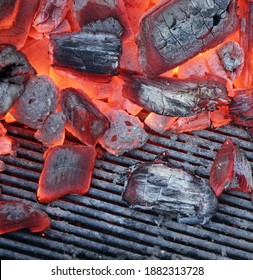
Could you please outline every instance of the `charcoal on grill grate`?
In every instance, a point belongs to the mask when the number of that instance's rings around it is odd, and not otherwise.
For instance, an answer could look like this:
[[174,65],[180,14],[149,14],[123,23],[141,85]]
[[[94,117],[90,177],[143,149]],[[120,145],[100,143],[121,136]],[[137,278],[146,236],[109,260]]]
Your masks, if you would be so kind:
[[[6,166],[4,162],[0,160],[0,172],[4,171],[6,168]],[[0,189],[0,196],[1,194],[1,187]]]
[[210,184],[218,197],[224,190],[238,190],[251,193],[253,190],[253,186],[252,171],[251,166],[249,162],[241,150],[228,138],[223,144],[217,153],[214,160],[210,173]]
[[199,53],[216,46],[222,42],[225,38],[236,30],[238,26],[237,7],[237,0],[213,0],[207,1],[191,0],[169,0],[167,1],[162,1],[146,12],[141,19],[139,32],[137,40],[139,48],[140,58],[140,63],[143,71],[147,76],[154,77],[181,64]]
[[6,128],[3,126],[1,122],[0,123],[0,137],[5,135],[7,132]]
[[27,228],[32,232],[38,232],[43,231],[49,227],[51,223],[49,218],[47,214],[38,209],[36,209],[29,205],[21,202],[13,201],[0,201],[0,234],[3,234],[14,231]]
[[119,61],[121,53],[121,40],[114,34],[110,34],[103,32],[92,33],[94,32],[79,31],[79,32],[67,33],[52,35],[51,38],[53,65],[61,67],[70,68],[78,71],[87,72],[98,74],[114,75],[118,73]]
[[30,76],[35,74],[35,71],[29,63],[24,55],[19,51],[17,51],[15,47],[10,45],[0,45],[0,119],[4,117],[16,100],[20,97],[24,90],[24,83],[28,78]]
[[39,187],[37,193],[38,200],[41,202],[49,202],[68,194],[85,194],[89,189],[94,165],[96,154],[95,148],[91,146],[88,147],[83,145],[62,145],[48,150],[45,155],[45,160],[43,169],[39,181]]
[[35,138],[46,146],[48,147],[52,147],[56,146],[61,145],[64,143],[65,135],[65,130],[66,116],[61,112],[57,113],[51,113],[47,118],[40,129],[37,130],[35,134]]
[[42,75],[43,76],[36,76],[29,78],[25,86],[25,90],[19,99],[15,103],[12,107],[10,111],[16,120],[23,124],[35,129],[39,129],[42,125],[50,113],[55,111],[58,95],[56,87],[51,79],[46,76]]
[[97,107],[87,95],[82,91],[71,88],[67,88],[62,90],[60,96],[60,105],[62,110],[65,115],[67,120],[66,125],[67,130],[69,131],[83,143],[89,145],[95,145],[99,139],[109,127],[109,123],[107,119],[100,111]]
[[122,110],[112,109],[105,113],[108,118],[110,122],[110,128],[107,129],[104,134],[100,139],[99,142],[103,148],[104,148],[110,153],[117,155],[121,155],[126,152],[140,147],[144,145],[148,139],[148,135],[143,128],[143,125],[138,118],[130,115]]
[[[1,17],[0,20],[0,44],[10,44],[15,45],[19,50],[23,47],[27,39],[28,35],[34,15],[36,11],[39,0],[27,1],[21,0],[23,1],[16,1],[18,6],[14,7],[14,9],[8,11],[11,13],[10,18],[11,22],[7,25],[1,25]],[[4,7],[12,7],[14,1],[13,0],[9,1],[0,1],[0,17]],[[16,10],[15,8],[17,8],[17,12]]]
[[145,77],[135,75],[137,76],[122,76],[125,82],[123,86],[123,96],[147,110],[159,114],[169,116],[190,116],[205,111],[212,111],[216,110],[217,106],[229,104],[229,100],[227,90],[225,85],[218,81],[210,79],[203,79],[191,78],[183,80],[172,78],[165,78],[149,79]]
[[119,22],[120,21],[118,21],[112,17],[110,17],[103,19],[99,19],[95,21],[91,22],[86,25],[82,27],[82,30],[88,32],[94,32],[94,33],[98,32],[102,32],[107,33],[114,34],[119,37],[120,37],[123,31],[123,28]]
[[199,177],[192,175],[181,169],[176,168],[162,157],[162,158],[151,163],[140,163],[131,167],[125,185],[125,189],[123,195],[123,199],[132,207],[146,210],[153,209],[172,218],[177,218],[178,222],[190,224],[204,224],[208,222],[216,212],[217,204],[217,199],[212,189],[208,184],[207,181]]

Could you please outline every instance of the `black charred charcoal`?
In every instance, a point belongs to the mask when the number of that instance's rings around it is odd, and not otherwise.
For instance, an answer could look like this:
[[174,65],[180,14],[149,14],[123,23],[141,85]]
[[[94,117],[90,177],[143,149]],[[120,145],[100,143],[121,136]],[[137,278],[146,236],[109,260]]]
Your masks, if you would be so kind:
[[55,111],[58,97],[58,94],[55,86],[51,79],[46,76],[36,76],[29,78],[25,86],[25,90],[19,99],[15,103],[12,107],[10,111],[16,120],[23,124],[35,129],[39,129],[49,115],[51,113]]
[[139,59],[143,72],[150,77],[156,77],[162,73],[174,68],[196,55],[218,45],[238,28],[237,0],[212,0],[208,1],[190,0],[168,0],[162,1],[146,12],[141,19],[137,41],[139,49],[140,59]]
[[88,24],[82,27],[82,30],[88,32],[94,32],[94,33],[98,32],[102,32],[107,33],[114,34],[118,37],[120,37],[123,31],[123,27],[121,25],[118,20],[114,19],[113,17],[109,17],[101,20],[101,19],[91,22]]
[[116,75],[118,73],[117,69],[119,66],[119,61],[121,53],[121,42],[117,35],[100,32],[96,33],[90,32],[83,31],[79,32],[67,33],[52,35],[51,37],[51,41],[53,56],[53,66],[56,66],[70,68],[79,71],[100,74]]
[[234,123],[245,127],[253,127],[253,90],[252,88],[250,89],[240,89],[234,90],[234,96],[232,97],[232,101],[229,108],[230,115]]
[[65,127],[66,119],[65,115],[61,112],[59,113],[51,113],[45,121],[42,126],[35,134],[35,138],[46,146],[51,148],[58,145],[62,145],[64,143],[65,135]]
[[122,76],[122,78],[125,82],[123,86],[123,96],[147,110],[161,115],[172,116],[190,116],[205,111],[215,111],[217,106],[227,105],[229,101],[227,90],[225,85],[218,81],[210,79],[200,79],[194,78],[182,80],[174,78],[163,78],[151,79],[141,76],[133,75],[135,76]]
[[155,161],[152,163],[141,163],[136,165],[131,168],[125,184],[125,190],[123,194],[123,200],[127,202],[129,206],[146,210],[152,209],[157,211],[172,218],[177,218],[178,222],[190,224],[204,224],[208,222],[216,212],[217,206],[217,199],[212,189],[208,184],[207,181],[196,176],[192,175],[181,169],[175,168],[170,164],[162,161]]
[[106,118],[92,101],[85,93],[80,91],[73,88],[68,88],[61,91],[60,98],[60,104],[62,111],[65,115],[67,119],[66,126],[67,130],[69,131],[83,143],[89,145],[95,145],[99,139],[104,133],[109,126],[109,122]]
[[87,193],[89,189],[96,156],[96,149],[93,147],[89,147],[82,145],[61,145],[48,150],[45,155],[45,160],[43,169],[39,181],[39,187],[37,193],[38,200],[41,202],[49,202],[65,195],[70,194],[82,194]]

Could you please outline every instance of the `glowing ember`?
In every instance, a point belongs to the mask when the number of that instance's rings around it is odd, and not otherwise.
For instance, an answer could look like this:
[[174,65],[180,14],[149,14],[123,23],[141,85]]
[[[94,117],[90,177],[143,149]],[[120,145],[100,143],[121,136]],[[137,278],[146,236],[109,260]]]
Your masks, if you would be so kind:
[[83,145],[63,145],[51,149],[46,153],[44,167],[41,174],[39,182],[39,187],[37,193],[38,200],[41,202],[49,202],[65,195],[73,193],[78,194],[85,194],[89,189],[96,155],[96,151],[94,147],[87,147]]
[[0,234],[2,234],[22,229],[27,228],[32,232],[38,232],[42,231],[46,229],[50,226],[50,220],[48,216],[43,212],[38,209],[33,208],[32,206],[15,201],[0,201]]

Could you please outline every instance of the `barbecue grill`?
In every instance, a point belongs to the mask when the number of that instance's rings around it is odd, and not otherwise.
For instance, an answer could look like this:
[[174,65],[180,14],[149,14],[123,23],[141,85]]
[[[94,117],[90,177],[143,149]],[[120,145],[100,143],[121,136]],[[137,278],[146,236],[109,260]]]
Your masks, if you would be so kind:
[[[36,192],[38,185],[39,176],[43,166],[43,152],[47,149],[33,138],[34,131],[17,123],[5,125],[10,136],[19,144],[15,156],[0,156],[0,160],[4,161],[6,165],[6,170],[0,173],[0,183],[4,200],[15,200],[27,203],[46,212],[52,220],[52,226],[43,233],[30,233],[27,229],[6,234],[0,237],[0,259],[168,259],[172,260],[179,259],[253,259],[253,205],[249,194],[238,192],[224,192],[219,198],[219,209],[210,223],[200,226],[195,226],[180,224],[151,210],[147,211],[131,209],[122,200],[121,194],[124,188],[123,184],[120,180],[120,174],[129,166],[141,161],[152,161],[156,155],[167,150],[170,158],[174,165],[193,172],[200,177],[208,179],[211,165],[217,151],[225,140],[229,138],[241,148],[253,166],[253,152],[252,143],[247,132],[243,129],[229,125],[218,129],[211,129],[177,135],[169,132],[163,135],[158,135],[146,128],[149,135],[149,141],[140,149],[134,150],[117,157],[107,153],[96,160],[91,187],[87,195],[69,195],[47,204],[41,204],[36,201]],[[78,141],[69,135],[66,141]],[[139,118],[143,119],[146,114],[142,113]]]

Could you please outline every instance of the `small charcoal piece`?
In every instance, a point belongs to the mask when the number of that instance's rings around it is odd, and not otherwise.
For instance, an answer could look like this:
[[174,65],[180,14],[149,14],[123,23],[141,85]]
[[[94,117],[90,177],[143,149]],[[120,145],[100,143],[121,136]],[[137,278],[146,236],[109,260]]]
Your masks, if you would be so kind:
[[[0,172],[4,171],[6,168],[6,166],[4,162],[0,160]],[[1,193],[1,187],[0,189],[0,195]]]
[[59,26],[64,19],[68,11],[70,2],[69,0],[40,0],[40,5],[37,11],[33,21],[33,25],[38,32],[47,33],[45,32],[50,32]]
[[245,192],[253,192],[253,183],[251,166],[249,162],[245,156],[239,148],[228,138],[223,144],[220,149],[217,153],[214,160],[210,173],[210,184],[218,197],[224,190],[237,190]]
[[155,77],[181,64],[199,53],[216,46],[225,40],[224,39],[234,32],[238,27],[237,4],[237,0],[212,0],[208,1],[190,0],[169,0],[162,1],[146,12],[141,19],[137,41],[139,48],[140,58],[139,58],[142,69],[145,74],[150,77]]
[[244,54],[242,49],[238,43],[234,41],[229,41],[218,48],[217,48],[216,52],[219,57],[222,64],[228,75],[231,79],[233,79],[238,76],[239,76],[243,68],[244,62]]
[[26,84],[24,92],[11,108],[10,112],[17,121],[30,127],[35,129],[39,129],[42,125],[51,112],[55,112],[58,96],[57,90],[52,80],[46,76],[42,75],[43,76],[36,76],[29,78]]
[[117,20],[112,17],[108,17],[110,18],[101,19],[91,22],[88,24],[82,27],[82,30],[88,32],[94,32],[94,33],[98,32],[102,32],[107,33],[114,34],[118,37],[120,37],[123,31],[123,28]]
[[46,146],[51,148],[55,146],[61,145],[64,143],[65,135],[65,127],[66,119],[65,115],[61,112],[59,113],[51,113],[45,121],[40,129],[36,131],[35,136],[36,139],[41,142]]
[[13,152],[12,145],[12,141],[10,137],[6,136],[0,136],[0,155],[4,155],[11,154]]
[[135,75],[137,76],[122,76],[125,82],[123,86],[123,96],[147,110],[159,114],[169,116],[190,116],[205,111],[215,111],[218,105],[227,105],[229,101],[227,90],[225,85],[218,81],[210,79],[203,79],[191,78],[184,80],[173,78],[159,78],[151,80],[145,77]]
[[0,123],[0,137],[5,135],[7,132],[6,128],[3,126],[1,122]]
[[[9,44],[16,45],[17,49],[21,49],[24,45],[28,36],[33,18],[36,11],[39,0],[35,0],[31,1],[21,1],[17,8],[17,12],[15,15],[15,9],[12,11],[14,12],[12,20],[13,20],[10,26],[1,26],[1,18],[0,21],[0,44]],[[0,16],[2,11],[2,6],[9,6],[12,1],[0,1]]]
[[253,127],[253,89],[251,88],[249,89],[238,89],[234,90],[234,96],[232,97],[232,101],[229,107],[229,111],[232,119],[235,124],[240,125],[246,127]]
[[38,200],[41,202],[49,202],[68,194],[85,194],[89,189],[96,155],[96,151],[94,147],[89,147],[82,145],[64,145],[50,149],[46,152],[44,166],[39,181],[39,187],[37,193]]
[[130,25],[124,2],[124,0],[84,0],[86,1],[80,0],[75,0],[75,10],[77,19],[81,27],[83,27],[92,22],[99,20],[103,20],[107,18],[112,17],[118,21],[123,28],[123,39],[129,39],[133,34]]
[[60,96],[60,104],[62,112],[65,114],[67,120],[66,125],[66,129],[70,132],[82,142],[87,145],[95,145],[99,139],[109,127],[109,123],[107,119],[100,111],[97,107],[92,101],[85,93],[80,90],[77,90],[73,88],[67,88],[62,90]]
[[103,148],[104,148],[110,153],[117,155],[121,155],[126,152],[140,147],[144,145],[148,139],[148,135],[143,128],[143,125],[137,117],[132,116],[128,114],[122,110],[118,110],[112,109],[106,113],[106,115],[110,121],[110,128],[105,131],[104,135],[100,138],[99,142]]
[[5,45],[0,45],[0,119],[4,118],[4,117],[16,100],[20,97],[24,90],[24,83],[28,78],[30,76],[35,74],[35,71],[29,63],[27,59],[21,52],[16,50],[15,46]]
[[162,158],[151,163],[140,163],[131,167],[125,185],[125,190],[123,194],[123,199],[132,207],[146,210],[153,209],[172,218],[177,218],[178,222],[190,224],[204,224],[208,222],[216,212],[217,204],[217,200],[212,188],[208,185],[207,181],[199,177],[192,175],[184,170],[173,167],[168,161],[165,162]]
[[98,74],[115,75],[118,73],[119,61],[121,53],[121,41],[115,34],[111,34],[100,32],[95,33],[91,32],[82,31],[80,32],[57,34],[51,36],[52,53],[53,61],[53,66],[57,66],[61,67],[70,68],[78,71],[95,73]]
[[4,234],[10,232],[16,231],[22,229],[28,228],[32,232],[39,232],[43,231],[49,227],[51,223],[49,218],[47,214],[38,209],[33,208],[32,206],[15,201],[0,201],[0,234]]

